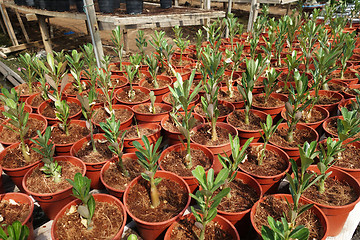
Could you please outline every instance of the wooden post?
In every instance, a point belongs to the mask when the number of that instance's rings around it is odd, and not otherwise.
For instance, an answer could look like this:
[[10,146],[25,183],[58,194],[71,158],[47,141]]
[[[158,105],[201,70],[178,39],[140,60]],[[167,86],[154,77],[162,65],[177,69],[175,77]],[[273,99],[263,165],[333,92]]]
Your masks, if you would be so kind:
[[25,38],[26,42],[29,43],[30,41],[30,40],[25,27],[22,20],[20,15],[17,9],[15,9],[15,12],[21,28]]
[[0,18],[0,22],[1,28],[4,34],[8,34],[7,33],[5,26],[3,22],[3,20],[4,19]]
[[125,52],[128,53],[129,51],[128,36],[128,34],[127,29],[123,28],[122,30],[123,32],[124,48]]
[[6,9],[4,5],[5,4],[0,4],[1,5],[0,9],[2,17],[3,17],[4,23],[6,27],[8,34],[11,40],[13,45],[19,45],[19,44],[14,31],[10,20]]
[[179,6],[179,0],[174,0],[174,6],[177,7]]
[[251,5],[250,13],[248,23],[247,31],[250,32],[252,31],[254,22],[256,21],[257,13],[258,9],[258,5],[257,0],[252,0]]
[[53,53],[50,36],[49,34],[48,27],[45,20],[46,18],[45,16],[41,15],[37,15],[40,29],[41,34],[43,43],[46,51],[48,53],[53,54]]
[[[228,6],[226,15],[227,17],[230,12],[231,14],[232,4],[232,0],[228,0]],[[228,27],[226,27],[225,38],[228,38],[229,36],[229,31]]]

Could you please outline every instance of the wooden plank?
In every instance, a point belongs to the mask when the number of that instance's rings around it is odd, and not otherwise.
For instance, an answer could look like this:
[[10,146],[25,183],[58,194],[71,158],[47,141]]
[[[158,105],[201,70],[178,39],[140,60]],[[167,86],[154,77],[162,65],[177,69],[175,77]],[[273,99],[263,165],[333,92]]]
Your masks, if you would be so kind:
[[29,13],[25,14],[25,16],[28,22],[29,21],[37,21],[38,19],[36,15],[37,14],[32,13]]
[[34,46],[38,47],[43,45],[41,40],[37,41],[36,41],[28,43],[21,44],[16,46],[12,46],[4,48],[0,48],[0,50],[4,53],[8,54],[9,53],[15,52],[27,49],[27,48],[34,47]]
[[25,27],[22,20],[20,15],[18,11],[18,10],[15,9],[15,12],[20,25],[22,31],[24,35],[26,42],[29,43],[30,41],[30,40]]
[[0,8],[1,14],[3,18],[8,34],[11,40],[13,45],[19,45],[18,41],[14,32],[11,22],[7,13],[7,12],[6,8],[4,4],[0,4],[1,6]]
[[247,31],[250,32],[252,31],[254,22],[256,21],[257,12],[257,8],[258,4],[257,0],[252,0],[251,5],[251,7],[249,17]]
[[45,51],[48,53],[53,54],[53,53],[50,36],[49,34],[48,27],[45,20],[46,17],[42,15],[37,15],[41,34],[43,43],[45,48]]

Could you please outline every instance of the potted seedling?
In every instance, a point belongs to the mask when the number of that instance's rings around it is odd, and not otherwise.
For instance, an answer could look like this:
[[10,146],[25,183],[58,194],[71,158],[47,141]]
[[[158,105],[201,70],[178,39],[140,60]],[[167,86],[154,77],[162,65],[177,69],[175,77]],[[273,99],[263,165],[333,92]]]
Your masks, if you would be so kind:
[[174,41],[176,45],[179,49],[180,51],[180,55],[179,64],[174,64],[178,66],[183,66],[183,60],[186,60],[182,58],[185,50],[189,45],[190,44],[190,40],[187,40],[188,37],[183,38],[183,33],[181,29],[177,24],[173,29],[174,33],[175,33],[175,37]]
[[[74,79],[75,80],[72,84],[77,92],[80,94],[86,89],[86,86],[81,80],[82,71],[85,63],[85,61],[83,58],[83,53],[76,50],[71,51],[71,55],[69,54],[65,55],[68,62],[70,68],[70,72]],[[71,94],[74,95],[76,94]]]
[[277,61],[276,64],[277,67],[281,67],[282,65],[281,54],[283,50],[285,42],[287,31],[287,27],[288,23],[287,22],[286,17],[283,17],[277,22],[272,19],[270,21],[270,26],[269,26],[272,30],[276,32],[276,37],[277,35],[274,45],[275,51],[274,56]]
[[[189,188],[184,181],[176,175],[169,172],[157,171],[158,166],[157,164],[160,154],[158,151],[161,143],[162,138],[160,137],[155,144],[151,144],[147,137],[143,135],[142,140],[145,146],[143,147],[138,141],[134,141],[133,144],[137,150],[136,154],[140,165],[146,170],[141,175],[133,180],[128,186],[124,194],[124,204],[128,213],[135,221],[140,234],[145,239],[154,239],[160,235],[169,225],[181,216],[190,203]],[[138,204],[137,205],[135,199],[146,202],[141,208]],[[149,212],[153,214],[144,215],[144,211]],[[178,205],[175,208],[174,204]]]
[[[353,54],[353,52],[356,46],[356,39],[354,36],[354,32],[353,34],[347,33],[341,33],[339,36],[340,40],[338,41],[343,42],[342,51],[340,57],[341,68],[340,71],[340,78],[341,80],[345,80],[349,78],[346,78],[345,77],[345,73],[348,66],[348,64],[347,63],[352,56]],[[354,76],[350,77],[350,78],[354,78]],[[354,72],[353,75],[355,75]]]
[[294,71],[296,71],[300,65],[302,56],[298,57],[298,52],[294,50],[295,51],[292,51],[291,55],[286,55],[286,57],[284,60],[285,63],[287,67],[287,75],[286,72],[281,75],[285,76],[285,80],[283,81],[284,76],[280,79],[284,82],[283,91],[284,93],[288,93],[290,86],[288,85],[292,84],[288,81],[293,82],[294,80],[290,78],[295,74]]
[[28,97],[34,93],[37,92],[36,81],[37,73],[34,68],[34,63],[32,62],[36,61],[36,59],[35,55],[32,55],[28,53],[24,53],[26,54],[20,54],[18,57],[18,62],[19,68],[21,72],[25,77],[25,84],[22,84],[16,87],[16,89],[22,101],[25,101],[27,97]]
[[138,30],[137,37],[135,40],[136,40],[136,45],[138,48],[142,57],[141,56],[142,62],[143,62],[145,58],[145,48],[146,48],[148,43],[146,39],[145,40],[144,31],[142,30]]
[[114,45],[115,45],[114,50],[119,59],[119,64],[115,63],[116,66],[117,64],[120,72],[123,71],[123,66],[122,62],[124,49],[124,45],[122,41],[123,35],[122,31],[119,25],[113,31],[112,29],[112,34],[111,39]]
[[26,240],[30,234],[29,229],[26,225],[22,225],[20,221],[16,221],[9,225],[7,227],[7,231],[5,232],[3,228],[0,228],[0,238],[4,240]]
[[227,30],[229,34],[229,39],[231,47],[232,52],[233,51],[235,50],[234,43],[235,36],[239,34],[240,28],[240,23],[238,23],[238,18],[234,17],[234,14],[230,13],[229,13],[226,18],[223,19],[224,24],[225,23]]

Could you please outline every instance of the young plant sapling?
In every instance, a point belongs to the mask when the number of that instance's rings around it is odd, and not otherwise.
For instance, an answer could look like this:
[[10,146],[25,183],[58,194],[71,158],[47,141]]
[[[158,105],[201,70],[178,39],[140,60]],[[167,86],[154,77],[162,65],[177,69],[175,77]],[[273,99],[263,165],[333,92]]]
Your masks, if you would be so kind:
[[44,61],[41,59],[35,59],[33,62],[34,71],[36,71],[36,78],[37,80],[40,84],[41,92],[41,96],[45,101],[49,99],[48,94],[48,90],[49,88],[45,76],[47,73],[47,69],[44,64]]
[[92,44],[88,43],[88,44],[82,46],[81,49],[82,52],[84,56],[85,65],[86,65],[88,69],[85,69],[84,75],[90,80],[90,87],[96,89],[97,87],[97,69],[96,71],[97,66],[97,62],[94,51],[94,48]]
[[219,193],[215,195],[215,191],[221,187],[225,182],[228,176],[228,169],[222,169],[215,178],[214,175],[214,171],[211,167],[207,174],[202,166],[197,166],[195,170],[192,171],[193,176],[196,178],[202,190],[197,190],[195,195],[190,192],[190,196],[198,203],[199,209],[195,209],[192,205],[191,210],[194,216],[196,221],[195,225],[201,230],[200,235],[195,236],[200,240],[205,240],[205,236],[206,226],[216,217],[217,213],[217,208],[221,201],[223,197],[227,196],[230,192],[230,188],[223,188]]
[[43,156],[42,160],[44,164],[40,169],[48,178],[52,178],[55,183],[57,183],[61,182],[61,172],[62,168],[54,158],[54,154],[55,150],[54,144],[50,141],[51,135],[51,127],[48,127],[43,135],[42,135],[40,131],[37,131],[38,136],[39,137],[35,139],[31,139],[32,142],[40,147],[40,149],[38,148],[31,148],[38,153]]
[[33,62],[37,60],[36,59],[35,55],[31,55],[28,53],[24,53],[26,54],[19,54],[18,58],[18,62],[20,69],[20,71],[24,74],[26,83],[28,87],[29,94],[32,94],[34,91],[34,84],[36,81],[36,76],[37,74],[34,68]]
[[157,81],[157,77],[159,68],[158,62],[159,63],[157,58],[152,54],[150,56],[146,56],[145,59],[146,66],[147,64],[149,68],[149,72],[152,78],[152,82],[155,88],[159,88],[159,85]]
[[75,81],[74,80],[73,84],[78,91],[79,95],[83,91],[85,87],[81,81],[82,70],[84,66],[85,62],[85,61],[83,58],[83,53],[76,50],[72,50],[71,55],[70,54],[66,55],[66,58],[69,64],[70,68],[70,72],[73,77]]
[[275,50],[275,54],[274,52],[275,57],[277,60],[277,67],[280,67],[282,64],[281,59],[281,54],[284,47],[286,37],[287,33],[287,18],[288,16],[284,17],[283,17],[277,21],[276,21],[272,19],[270,21],[270,27],[272,30],[272,31],[276,32],[276,36],[277,36],[274,44]]
[[196,62],[196,69],[198,69],[200,65],[201,56],[202,50],[203,37],[203,33],[201,29],[197,29],[199,30],[196,33],[196,41],[195,45],[196,55],[197,64]]
[[223,19],[223,21],[226,26],[228,30],[230,43],[231,46],[231,50],[234,51],[234,39],[237,34],[239,34],[240,27],[239,29],[239,27],[240,23],[239,23],[237,18],[235,17],[233,13],[229,13],[226,18]]
[[113,153],[117,155],[118,159],[116,163],[118,167],[124,176],[129,177],[129,173],[127,169],[125,167],[122,160],[123,152],[122,153],[124,139],[125,137],[126,131],[122,132],[120,129],[121,121],[116,121],[115,119],[115,115],[111,115],[111,117],[107,119],[105,123],[104,122],[100,122],[100,126],[105,133],[105,137],[109,142],[111,145],[110,144],[109,148]]
[[[159,31],[155,30],[154,33],[155,34],[150,37],[153,39],[149,40],[150,46],[151,44],[154,48],[157,54],[155,56],[160,64],[161,64],[161,70],[163,70],[165,66],[163,60],[165,59],[163,46],[163,42],[167,40],[164,39],[165,35],[165,32],[163,31]],[[148,64],[146,62],[144,63]],[[146,58],[144,59],[146,60]]]
[[180,50],[180,60],[179,65],[182,66],[182,57],[185,50],[189,45],[190,44],[190,40],[186,40],[189,38],[187,37],[183,38],[183,33],[181,29],[177,24],[173,29],[174,33],[175,33],[175,37],[174,41],[176,45]]
[[208,26],[203,26],[204,30],[206,31],[209,44],[212,49],[213,49],[216,54],[219,52],[219,48],[221,43],[221,35],[222,30],[221,21],[218,19]]
[[294,50],[291,54],[292,55],[286,55],[286,57],[284,60],[285,63],[288,69],[288,73],[287,73],[284,86],[284,90],[288,90],[288,83],[290,76],[294,74],[294,72],[299,66],[300,65],[302,56],[301,55],[298,59],[297,56],[297,51]]
[[227,87],[228,91],[228,95],[231,99],[232,98],[234,97],[233,82],[233,76],[235,71],[238,71],[238,69],[240,65],[244,60],[243,56],[242,58],[243,49],[243,45],[236,43],[236,44],[230,58],[229,59],[232,65],[232,69],[230,77],[226,82]]
[[122,40],[123,34],[121,29],[120,26],[117,26],[113,31],[112,29],[112,34],[111,39],[113,43],[115,46],[114,50],[117,55],[119,59],[119,70],[123,72],[122,61],[124,49],[124,45],[122,42]]
[[73,191],[73,196],[81,200],[82,204],[77,207],[77,211],[80,216],[81,220],[81,222],[88,230],[92,230],[93,224],[92,219],[95,211],[95,207],[96,205],[95,200],[92,194],[90,194],[90,190],[91,180],[85,176],[81,176],[83,175],[79,172],[74,175],[74,180],[69,179],[65,179],[73,186],[72,193]]
[[158,113],[156,111],[155,105],[156,97],[153,91],[150,91],[149,95],[150,97],[150,101],[149,112],[153,114],[154,114]]
[[113,114],[114,112],[112,105],[113,105],[113,99],[115,88],[112,83],[111,80],[111,73],[109,69],[110,62],[110,58],[109,56],[105,56],[103,62],[104,68],[97,69],[98,79],[98,85],[106,99],[105,106],[104,108],[109,115]]
[[148,43],[146,39],[145,40],[144,31],[142,30],[138,30],[137,36],[135,40],[136,40],[136,45],[140,52],[142,61],[145,59],[145,48],[146,48]]
[[29,229],[26,225],[22,225],[20,221],[17,220],[10,225],[7,226],[7,234],[5,231],[1,226],[0,229],[0,238],[4,240],[24,240],[28,239],[29,233],[30,235]]
[[69,111],[69,106],[66,101],[67,100],[59,100],[61,101],[56,100],[55,103],[55,113],[56,117],[60,122],[58,125],[61,130],[67,135],[65,136],[69,136],[69,131],[68,131],[70,123],[69,119],[70,109]]
[[137,53],[129,57],[129,62],[130,60],[131,65],[135,67],[135,72],[136,70],[137,78],[140,80],[141,79],[140,66],[143,61],[144,61],[143,56]]
[[[270,69],[266,71],[266,77],[263,78],[263,85],[266,86],[264,89],[265,102],[267,102],[270,96],[273,92],[277,85],[278,81],[277,82],[279,75],[280,77],[281,72],[278,72],[274,69],[276,68],[270,68]],[[286,84],[285,85],[286,87]]]
[[137,140],[133,142],[134,147],[137,149],[136,154],[139,163],[146,171],[140,175],[147,181],[150,182],[150,192],[151,204],[152,208],[157,208],[160,204],[160,198],[157,186],[161,181],[161,178],[155,178],[155,174],[158,168],[157,163],[161,154],[158,151],[162,140],[162,136],[156,141],[155,145],[150,144],[149,140],[145,134],[141,138],[144,144],[144,148]]
[[125,68],[126,75],[129,82],[130,88],[128,95],[129,99],[134,100],[136,93],[134,89],[133,88],[133,83],[136,73],[137,75],[137,70],[135,66],[130,65],[126,65]]
[[348,33],[344,33],[344,37],[343,41],[344,43],[342,49],[342,54],[340,55],[341,69],[341,79],[344,79],[344,73],[347,67],[347,61],[352,57],[354,49],[356,44],[355,44],[357,40],[354,36],[355,32],[352,34]]

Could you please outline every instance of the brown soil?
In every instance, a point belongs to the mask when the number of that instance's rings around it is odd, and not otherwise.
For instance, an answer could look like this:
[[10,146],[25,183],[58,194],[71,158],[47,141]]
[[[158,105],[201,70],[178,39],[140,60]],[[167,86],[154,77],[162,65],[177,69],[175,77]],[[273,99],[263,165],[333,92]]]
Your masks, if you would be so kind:
[[149,99],[149,95],[137,89],[134,89],[135,93],[135,95],[134,99],[130,99],[129,96],[130,87],[125,87],[123,91],[117,94],[117,97],[123,101],[126,102],[132,103],[141,102],[145,100]]
[[228,91],[219,90],[218,97],[219,100],[222,100],[230,102],[239,102],[243,101],[243,99],[241,95],[236,88],[236,90],[235,90],[234,88],[234,93],[232,98],[229,97]]
[[253,100],[253,104],[254,106],[263,107],[279,107],[284,105],[284,102],[279,99],[275,98],[271,96],[269,98],[266,102],[265,99],[265,95],[262,95],[258,96],[254,96]]
[[335,83],[331,82],[329,82],[328,85],[330,91],[334,91],[341,92],[345,90],[346,88],[346,87],[340,84]]
[[245,114],[239,110],[235,110],[230,116],[229,114],[228,120],[231,125],[237,128],[245,130],[258,130],[260,131],[262,129],[260,123],[263,122],[264,124],[264,121],[259,117],[252,112],[249,113],[249,124],[245,124]]
[[[249,209],[253,206],[255,202],[259,200],[259,195],[250,185],[246,184],[240,179],[234,179],[229,185],[229,186],[231,190],[231,196],[230,198],[224,197],[218,207],[218,211],[219,210],[227,212],[240,212],[245,211]],[[218,189],[217,192],[220,192],[220,189]]]
[[24,222],[29,215],[30,214],[30,206],[29,204],[19,203],[16,205],[11,204],[10,201],[1,199],[0,204],[0,214],[3,218],[3,220],[1,223],[1,228],[6,229],[8,225],[10,225],[15,221],[17,221]]
[[[284,213],[286,214],[288,222],[289,220],[288,213],[288,209],[287,202],[284,200],[277,199],[270,195],[266,199],[257,206],[254,218],[257,229],[261,229],[263,225],[269,226],[267,218],[268,216],[272,216],[275,220],[280,221]],[[321,225],[319,219],[309,210],[298,217],[297,221],[297,225],[303,225],[308,228],[310,232],[309,239],[321,239],[324,234],[324,230]]]
[[193,141],[199,144],[209,146],[215,146],[224,144],[229,143],[229,133],[230,133],[227,129],[218,127],[217,125],[216,130],[218,138],[216,141],[212,141],[211,138],[211,126],[209,125],[204,125],[204,127],[200,128],[195,134],[194,132],[192,137]]
[[1,123],[7,119],[5,116],[4,116],[2,111],[0,111],[0,124],[3,124]]
[[[231,109],[224,105],[220,103],[218,105],[218,109],[220,113],[219,116],[220,117],[225,116],[231,113],[232,109]],[[206,115],[203,109],[201,104],[200,104],[195,107],[195,112],[200,115],[206,118]]]
[[37,95],[32,99],[32,100],[30,104],[32,107],[39,107],[42,102],[43,104],[44,100],[41,95],[41,94]]
[[112,239],[118,233],[121,228],[124,218],[122,213],[116,205],[104,202],[96,202],[95,210],[92,221],[93,221],[93,227],[89,230],[82,225],[80,215],[76,212],[69,214],[69,211],[61,217],[56,224],[57,231],[57,235],[58,239],[67,240],[73,240],[96,239]]
[[23,157],[23,155],[21,151],[20,146],[16,148],[7,150],[7,153],[1,161],[0,164],[2,167],[11,168],[17,168],[24,167],[31,164],[36,162],[42,159],[42,156],[38,153],[33,150],[32,147],[35,147],[32,143],[29,147],[30,157],[31,155],[31,160],[30,162],[26,162]]
[[126,131],[125,138],[126,139],[134,139],[139,138],[138,134],[138,130],[141,137],[142,135],[148,136],[153,134],[157,132],[159,130],[157,129],[144,128],[140,126],[136,127],[137,126],[131,126],[131,128],[123,131]]
[[[347,88],[343,91],[345,92],[352,95],[356,96],[359,95],[353,88]],[[358,89],[356,90],[360,90],[360,89]]]
[[92,144],[93,143],[89,142],[84,143],[80,150],[75,154],[76,157],[87,163],[94,163],[103,162],[107,160],[110,160],[113,156],[113,154],[108,147],[109,147],[110,143],[108,141],[104,140],[105,142],[97,140],[95,140],[96,152],[93,151]]
[[89,130],[85,127],[82,127],[76,124],[72,124],[70,123],[68,130],[69,131],[69,135],[67,136],[57,125],[53,128],[51,136],[51,140],[52,140],[54,144],[65,144],[74,143],[84,137],[85,137],[90,134]]
[[[355,78],[356,80],[356,76],[355,73],[346,72],[345,71],[344,76],[342,79],[353,79]],[[333,72],[331,75],[332,78],[337,79],[341,79],[341,72],[340,71],[338,72]]]
[[[136,112],[147,114],[151,114],[149,107],[150,109],[150,103],[148,103],[144,104],[138,105],[137,109],[136,107]],[[156,105],[154,106],[155,110],[155,114],[157,114],[169,112],[169,110],[167,110],[158,105]]]
[[[33,138],[37,136],[37,130],[38,130],[42,131],[45,127],[45,123],[43,121],[33,118],[29,117],[28,121],[26,126],[30,128],[29,129],[25,135],[25,139]],[[17,132],[13,132],[13,131],[5,127],[4,127],[0,135],[0,140],[4,142],[9,142],[13,143],[20,142],[20,136]],[[5,124],[16,130],[18,129],[13,127],[11,124],[7,123]]]
[[185,164],[183,163],[185,162],[186,150],[180,151],[173,151],[166,155],[161,161],[161,166],[165,171],[169,171],[174,173],[178,175],[179,176],[185,177],[192,176],[192,170],[193,170],[199,165],[204,167],[205,171],[209,169],[210,168],[212,164],[211,160],[207,157],[203,151],[194,149],[191,149],[191,153],[190,151],[193,166],[191,168],[187,168]]
[[328,105],[332,104],[340,102],[339,101],[339,99],[335,97],[329,97],[324,95],[320,95],[319,98],[318,102],[316,103],[319,105]]
[[315,202],[326,205],[333,206],[342,206],[347,205],[357,200],[358,196],[355,190],[345,182],[339,181],[329,176],[325,181],[325,192],[322,194],[319,193],[316,184],[307,189],[303,194],[303,196]]
[[[180,220],[178,224],[174,227],[171,233],[171,237],[169,238],[176,240],[194,240],[198,239],[197,236],[199,236],[201,231],[196,225],[195,227],[195,221],[196,220],[192,219],[185,218]],[[223,230],[222,229],[221,225],[216,222],[212,221],[211,222],[207,224],[205,232],[205,240],[231,240],[233,239],[231,235]]]
[[147,81],[151,81],[152,79],[152,78],[148,76],[143,73],[140,73],[140,79],[136,74],[133,80],[133,84],[138,84],[141,80],[145,78]]
[[347,144],[349,145],[342,146],[346,149],[342,152],[341,153],[341,157],[340,159],[337,155],[336,158],[335,166],[337,166],[349,169],[360,169],[360,149],[357,147],[353,145]]
[[[171,119],[172,118],[168,118],[167,121],[164,122],[164,127],[163,125],[164,129],[165,129],[172,132],[180,133],[179,129],[178,128],[175,124]],[[177,116],[177,119],[179,123],[182,123],[183,118],[181,117],[183,116]],[[199,125],[203,123],[197,120],[196,121],[194,127],[198,126]]]
[[188,199],[188,194],[185,189],[181,187],[178,183],[167,179],[163,179],[157,186],[159,192],[160,200],[160,205],[156,208],[151,208],[150,191],[150,183],[142,178],[140,178],[139,182],[132,187],[129,191],[128,196],[128,203],[127,201],[129,211],[135,216],[140,219],[147,222],[160,222],[168,220],[178,215],[185,207],[187,203]]
[[28,177],[26,184],[27,188],[32,192],[44,194],[49,193],[55,193],[59,191],[63,190],[71,186],[69,182],[65,179],[73,179],[77,172],[82,172],[81,168],[68,162],[60,161],[58,163],[61,167],[61,180],[59,183],[55,183],[52,178],[48,178],[40,169],[38,165],[35,169]]
[[[337,129],[337,118],[334,118],[330,119],[326,127],[326,130],[335,136],[338,136]],[[360,137],[360,132],[358,133],[354,136],[353,137],[353,138],[357,138]]]
[[112,187],[116,189],[122,190],[124,191],[130,182],[135,178],[145,171],[143,167],[137,162],[139,161],[129,158],[123,158],[123,163],[126,169],[129,173],[130,177],[127,177],[123,175],[120,169],[115,163],[111,163],[109,168],[104,173],[103,180],[104,178],[105,183]]
[[64,93],[70,95],[74,95],[79,94],[78,89],[72,84],[70,84],[68,88],[65,90],[64,89]]
[[125,80],[117,78],[111,78],[110,81],[111,79],[112,86],[116,88],[117,87],[123,86],[126,82]]
[[20,95],[28,95],[33,94],[41,91],[40,90],[37,86],[36,87],[37,83],[33,83],[32,86],[33,90],[32,88],[32,93],[30,93],[29,88],[27,83],[23,83],[19,85],[18,85],[17,89],[17,93]]
[[[132,114],[132,112],[127,109],[113,109],[115,114],[115,119],[116,121],[125,122],[131,118]],[[101,122],[106,122],[106,118],[107,119],[110,117],[106,111],[102,106],[101,108],[95,109],[93,119],[92,117],[93,122],[97,123],[98,124]],[[117,105],[112,105],[115,106]]]
[[157,78],[157,82],[159,86],[158,88],[155,88],[154,83],[153,84],[152,79],[147,79],[147,81],[144,81],[144,82],[142,86],[143,87],[150,89],[159,89],[165,87],[169,85],[169,82],[164,80],[158,79]]
[[[279,81],[286,82],[286,77],[287,79],[288,73],[283,73],[285,74],[280,74],[280,76],[278,78]],[[292,72],[289,76],[288,80],[287,81],[290,82],[294,82],[294,76]]]
[[306,114],[302,114],[302,116],[300,120],[300,123],[313,123],[318,122],[325,119],[326,115],[323,112],[316,110],[314,107],[311,112],[311,116],[309,120],[306,118]]
[[294,134],[293,132],[294,141],[293,143],[289,143],[286,139],[287,133],[287,129],[283,128],[278,128],[271,138],[271,141],[275,143],[277,145],[282,147],[293,148],[297,148],[299,144],[300,145],[302,146],[305,142],[309,142],[309,143],[315,140],[316,140],[316,134],[311,131],[309,131],[305,129],[295,129]]
[[[46,106],[41,113],[44,116],[48,118],[56,118],[55,111],[55,107],[53,102],[50,102],[52,103],[46,105]],[[77,114],[77,113],[81,111],[81,106],[76,103],[68,103],[69,107],[69,116],[73,116]]]
[[192,64],[193,63],[189,60],[185,59],[183,59],[180,65],[180,58],[172,58],[174,59],[170,59],[172,60],[170,61],[173,66],[178,66],[176,67],[180,66],[184,66]]
[[259,152],[263,149],[263,145],[260,145],[259,148],[254,146],[250,147],[246,150],[247,158],[245,162],[241,164],[241,167],[244,171],[249,172],[255,175],[262,176],[274,176],[282,173],[286,170],[288,166],[288,162],[284,159],[280,157],[278,153],[270,150],[265,150],[265,157],[262,165],[258,165],[258,160],[261,153]]

